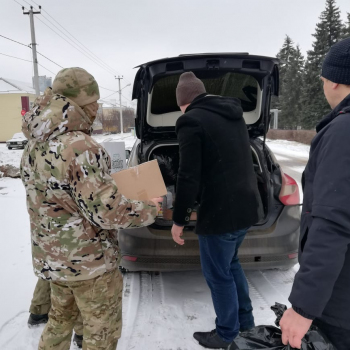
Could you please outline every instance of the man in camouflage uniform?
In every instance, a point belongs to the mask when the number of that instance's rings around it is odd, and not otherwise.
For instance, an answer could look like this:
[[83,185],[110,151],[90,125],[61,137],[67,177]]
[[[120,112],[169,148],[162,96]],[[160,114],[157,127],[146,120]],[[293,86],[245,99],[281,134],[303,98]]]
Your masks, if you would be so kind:
[[21,164],[21,177],[26,190],[28,212],[30,217],[33,261],[34,271],[37,276],[45,280],[51,281],[51,308],[49,314],[49,320],[41,336],[39,350],[49,349],[62,350],[69,349],[74,324],[80,312],[83,320],[83,349],[88,350],[102,349],[115,350],[121,333],[121,320],[122,278],[117,268],[117,254],[116,229],[144,226],[153,223],[157,212],[157,199],[148,202],[132,201],[127,199],[120,194],[115,183],[109,174],[110,159],[104,148],[90,137],[90,129],[98,109],[99,89],[94,77],[81,68],[62,69],[54,80],[52,90],[48,88],[43,95],[37,99],[34,108],[24,116],[22,129],[29,141],[23,153]]

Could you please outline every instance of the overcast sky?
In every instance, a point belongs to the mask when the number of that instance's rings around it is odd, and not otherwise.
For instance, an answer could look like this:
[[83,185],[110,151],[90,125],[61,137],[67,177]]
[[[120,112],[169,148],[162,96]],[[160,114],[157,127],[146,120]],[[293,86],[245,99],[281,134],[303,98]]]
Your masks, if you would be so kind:
[[[287,33],[299,45],[304,54],[311,48],[315,26],[325,6],[325,0],[98,0],[35,0],[42,8],[42,15],[35,15],[36,41],[40,52],[63,67],[78,66],[85,68],[94,75],[100,86],[113,90],[118,90],[118,81],[113,77],[119,74],[124,76],[122,87],[133,82],[136,71],[133,67],[151,60],[187,53],[210,52],[247,52],[260,55],[275,56],[282,44]],[[31,43],[29,16],[23,15],[19,3],[27,7],[31,4],[38,8],[32,0],[0,0],[1,5],[0,18],[0,34],[25,44]],[[0,55],[0,77],[30,82],[33,70],[31,63]],[[39,20],[43,21],[67,40],[65,29],[96,55],[114,71],[109,68],[104,69],[79,52],[41,22]],[[31,60],[31,50],[0,37],[0,53]],[[39,63],[47,69],[39,67],[39,75],[55,76],[50,71],[57,73],[60,68],[41,56],[38,56]],[[344,21],[350,9],[350,0],[337,0]],[[123,91],[123,104],[130,105],[131,87],[126,87]],[[114,98],[113,92],[101,88],[101,98]]]

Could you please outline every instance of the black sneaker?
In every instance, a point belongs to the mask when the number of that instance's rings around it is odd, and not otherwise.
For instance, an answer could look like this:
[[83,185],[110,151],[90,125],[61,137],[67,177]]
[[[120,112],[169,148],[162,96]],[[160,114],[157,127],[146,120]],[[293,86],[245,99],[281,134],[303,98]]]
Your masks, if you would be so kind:
[[48,314],[44,314],[38,315],[30,313],[30,315],[28,321],[28,326],[29,328],[37,326],[41,324],[46,324],[48,321]]
[[75,333],[74,332],[73,342],[77,347],[81,349],[82,347],[83,339],[83,335],[79,335]]
[[206,348],[213,349],[223,349],[227,350],[230,349],[231,342],[227,342],[222,340],[220,336],[217,334],[216,329],[215,329],[210,332],[196,332],[192,335],[198,341],[200,345]]

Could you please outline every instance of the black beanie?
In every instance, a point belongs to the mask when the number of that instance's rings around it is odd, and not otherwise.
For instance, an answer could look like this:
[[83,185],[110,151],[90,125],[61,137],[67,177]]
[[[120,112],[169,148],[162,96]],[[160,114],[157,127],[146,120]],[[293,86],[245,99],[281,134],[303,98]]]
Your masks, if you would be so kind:
[[339,42],[332,46],[330,50],[326,56],[322,68],[322,77],[327,79],[334,83],[342,84],[346,85],[350,85],[350,37]]
[[195,76],[193,72],[186,72],[181,74],[176,90],[176,94],[177,102],[178,106],[183,106],[191,103],[198,96],[206,92],[203,82]]

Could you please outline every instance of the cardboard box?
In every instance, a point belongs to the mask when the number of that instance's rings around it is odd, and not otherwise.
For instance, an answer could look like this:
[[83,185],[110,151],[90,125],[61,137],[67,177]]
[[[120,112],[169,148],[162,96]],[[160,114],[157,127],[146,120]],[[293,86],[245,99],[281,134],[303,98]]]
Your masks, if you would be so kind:
[[115,181],[118,187],[118,189],[126,198],[134,200],[147,200],[158,197],[164,196],[168,193],[158,164],[157,160],[153,160],[128,169],[117,172],[111,175]]

